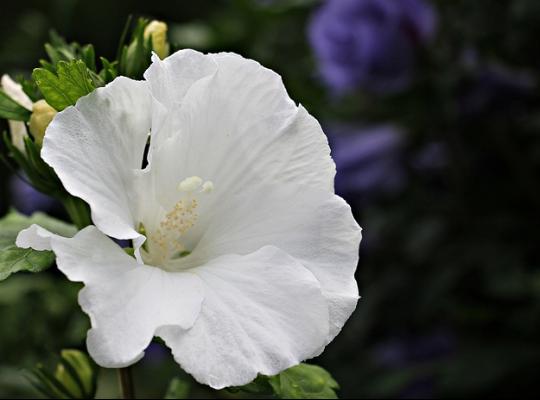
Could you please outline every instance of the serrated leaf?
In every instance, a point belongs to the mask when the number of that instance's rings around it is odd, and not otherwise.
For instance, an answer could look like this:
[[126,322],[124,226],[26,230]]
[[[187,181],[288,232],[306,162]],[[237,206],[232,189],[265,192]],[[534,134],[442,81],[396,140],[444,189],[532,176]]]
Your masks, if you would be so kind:
[[56,64],[57,75],[48,70],[43,68],[39,68],[35,69],[32,75],[34,80],[48,103],[57,110],[60,111],[71,105],[74,105],[78,99],[92,92],[96,88],[92,79],[91,80],[90,72],[85,63],[81,60],[78,60],[69,62],[61,61]]
[[188,398],[190,389],[190,383],[179,378],[173,378],[170,382],[164,399],[184,399]]
[[4,118],[10,120],[27,121],[30,119],[31,111],[28,110],[9,97],[3,90],[0,90],[0,118]]
[[26,249],[18,248],[14,243],[19,232],[33,224],[37,224],[59,235],[71,237],[78,231],[74,226],[53,218],[42,213],[35,213],[29,217],[20,214],[14,211],[10,211],[4,218],[0,219],[0,282],[12,274],[20,271],[39,272],[51,266],[54,261],[54,254],[49,251],[38,251],[31,249]]

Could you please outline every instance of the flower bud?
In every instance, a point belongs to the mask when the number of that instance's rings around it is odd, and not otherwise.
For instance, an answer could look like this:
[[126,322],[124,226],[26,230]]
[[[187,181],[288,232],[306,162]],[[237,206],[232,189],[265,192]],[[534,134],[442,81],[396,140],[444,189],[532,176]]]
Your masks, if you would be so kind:
[[154,20],[147,25],[144,31],[144,39],[151,37],[152,43],[152,48],[155,53],[162,59],[163,59],[169,55],[170,47],[167,38],[167,32],[168,28],[166,23],[160,21]]
[[53,108],[44,100],[40,100],[33,104],[32,113],[29,123],[29,129],[33,136],[36,143],[42,144],[43,138],[45,134],[46,129],[57,113],[57,111]]
[[[32,110],[32,101],[24,92],[21,85],[11,79],[9,75],[5,74],[0,78],[0,86],[9,97],[28,110]],[[8,120],[10,133],[13,145],[24,154],[25,152],[25,148],[24,139],[28,136],[25,122]]]

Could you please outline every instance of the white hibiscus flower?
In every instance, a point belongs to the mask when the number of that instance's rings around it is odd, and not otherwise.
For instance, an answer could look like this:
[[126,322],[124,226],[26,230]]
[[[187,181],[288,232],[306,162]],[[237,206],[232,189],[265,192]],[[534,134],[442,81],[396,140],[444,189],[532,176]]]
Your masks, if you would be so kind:
[[[138,361],[154,336],[160,336],[171,349],[176,361],[199,381],[215,388],[246,384],[260,374],[272,375],[318,354],[336,336],[356,306],[358,293],[354,277],[361,234],[348,205],[333,192],[335,169],[325,137],[317,121],[289,98],[279,76],[257,63],[234,54],[204,54],[184,49],[161,61],[156,55],[142,82],[120,77],[104,88],[100,88],[57,115],[46,132],[41,156],[52,166],[69,192],[89,202],[95,227],[87,227],[71,239],[56,236],[35,225],[20,233],[17,245],[55,251],[59,268],[70,280],[85,282],[78,301],[93,323],[87,339],[88,351],[98,364],[105,367],[123,367]],[[133,240],[137,259],[128,255],[107,236]]]

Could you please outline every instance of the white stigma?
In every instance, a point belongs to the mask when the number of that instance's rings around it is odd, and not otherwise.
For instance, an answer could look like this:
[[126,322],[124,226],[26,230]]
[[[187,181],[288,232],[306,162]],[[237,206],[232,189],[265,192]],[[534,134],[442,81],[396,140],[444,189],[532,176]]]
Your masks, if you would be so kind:
[[193,176],[185,179],[178,185],[178,189],[181,191],[188,192],[192,192],[199,188],[203,182],[201,178],[197,176]]
[[202,186],[202,192],[207,193],[209,193],[213,191],[214,187],[213,183],[210,181],[206,181]]

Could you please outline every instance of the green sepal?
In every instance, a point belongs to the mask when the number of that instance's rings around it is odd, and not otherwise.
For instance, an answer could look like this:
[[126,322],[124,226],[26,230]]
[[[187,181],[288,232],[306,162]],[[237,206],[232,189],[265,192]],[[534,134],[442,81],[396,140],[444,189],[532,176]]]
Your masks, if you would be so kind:
[[107,58],[101,57],[100,56],[100,60],[103,68],[102,69],[99,73],[100,78],[101,78],[104,83],[108,83],[115,79],[118,75],[117,67],[118,63],[117,61],[111,62],[106,59]]
[[149,22],[147,19],[139,18],[133,31],[131,37],[129,44],[121,46],[118,68],[119,74],[136,79],[141,79],[145,70],[148,68],[151,62],[152,42],[151,37],[144,39],[144,31]]

